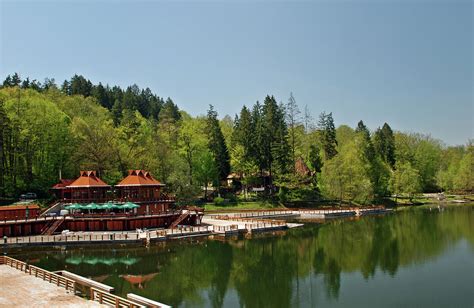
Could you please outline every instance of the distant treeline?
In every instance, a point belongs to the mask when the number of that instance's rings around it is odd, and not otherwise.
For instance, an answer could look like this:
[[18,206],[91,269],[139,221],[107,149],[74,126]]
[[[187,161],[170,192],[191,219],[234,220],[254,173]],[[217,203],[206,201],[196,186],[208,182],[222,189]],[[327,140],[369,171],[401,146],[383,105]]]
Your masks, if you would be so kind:
[[[136,84],[121,90],[119,86],[96,85],[82,76],[75,75],[58,86],[53,79],[45,79],[43,83],[13,74],[5,79],[0,90],[0,196],[17,196],[20,192],[33,191],[45,195],[50,186],[56,182],[61,174],[63,178],[75,178],[81,168],[96,170],[110,185],[115,183],[130,169],[147,169],[167,185],[167,189],[183,200],[195,199],[203,194],[201,187],[210,185],[224,187],[230,172],[240,185],[232,187],[243,196],[248,187],[266,186],[268,198],[278,198],[282,201],[328,199],[364,203],[369,203],[392,194],[403,194],[411,197],[420,192],[453,191],[464,192],[473,191],[474,147],[472,141],[463,146],[447,147],[440,141],[421,134],[394,132],[387,122],[372,133],[361,120],[354,129],[346,125],[335,127],[332,113],[322,112],[315,121],[306,106],[302,111],[291,93],[287,103],[279,102],[271,95],[249,107],[243,106],[241,112],[233,118],[226,116],[220,120],[212,105],[208,108],[207,115],[194,117],[179,109],[171,98],[163,99],[148,88],[140,89]],[[226,198],[236,198],[231,189],[221,189]]]

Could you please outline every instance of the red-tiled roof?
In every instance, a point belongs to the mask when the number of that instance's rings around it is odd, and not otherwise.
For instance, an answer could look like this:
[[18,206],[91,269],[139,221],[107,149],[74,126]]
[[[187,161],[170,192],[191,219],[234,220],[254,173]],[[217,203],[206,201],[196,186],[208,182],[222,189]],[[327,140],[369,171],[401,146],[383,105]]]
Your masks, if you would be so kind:
[[106,183],[96,176],[96,172],[94,171],[81,171],[80,173],[80,177],[78,178],[73,182],[69,185],[66,187],[108,187],[111,185],[106,184]]
[[17,210],[22,210],[27,208],[30,209],[40,209],[40,207],[38,205],[34,204],[30,204],[26,205],[14,205],[0,206],[0,211]]
[[147,171],[143,170],[129,170],[129,173],[127,177],[126,177],[118,184],[115,186],[165,186],[158,181],[159,180],[154,179],[152,175]]
[[61,179],[59,183],[55,184],[52,188],[53,189],[62,189],[71,184],[76,180],[73,179]]

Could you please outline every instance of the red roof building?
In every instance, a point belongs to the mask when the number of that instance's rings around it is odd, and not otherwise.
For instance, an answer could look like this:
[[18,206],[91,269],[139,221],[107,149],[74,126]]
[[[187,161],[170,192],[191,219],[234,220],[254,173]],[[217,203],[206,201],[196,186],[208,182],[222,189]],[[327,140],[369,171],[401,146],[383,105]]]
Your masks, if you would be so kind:
[[111,187],[98,177],[95,171],[80,171],[80,176],[74,180],[63,179],[58,183],[52,187],[52,189],[58,199],[70,202],[86,203],[91,201],[98,202],[107,201],[107,192]]
[[108,201],[121,202],[131,202],[139,204],[140,208],[137,209],[137,213],[142,214],[144,213],[149,214],[165,212],[168,210],[170,204],[174,202],[174,198],[169,198],[166,194],[162,194],[161,187],[166,186],[154,178],[148,171],[142,170],[129,170],[128,175],[118,184],[113,189],[96,175],[96,171],[80,171],[80,177],[74,180],[62,180],[51,188],[58,199],[66,203],[88,203],[93,202],[100,203]]
[[160,188],[165,185],[154,178],[148,171],[142,170],[129,170],[128,176],[123,179],[120,183],[116,185],[117,194],[119,198],[125,201],[139,202],[144,201],[155,201],[159,200],[161,195]]
[[20,219],[24,219],[33,218],[39,216],[40,212],[40,207],[35,204],[29,204],[27,205],[18,205],[0,206],[0,220]]

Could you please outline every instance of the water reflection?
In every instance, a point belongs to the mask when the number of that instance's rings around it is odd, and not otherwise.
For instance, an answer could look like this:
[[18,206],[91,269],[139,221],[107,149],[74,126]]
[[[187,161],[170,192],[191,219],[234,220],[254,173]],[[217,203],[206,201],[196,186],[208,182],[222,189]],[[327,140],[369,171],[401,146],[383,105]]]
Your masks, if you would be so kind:
[[[354,273],[360,273],[362,280],[355,285],[360,287],[359,293],[364,293],[363,285],[373,279],[396,279],[399,269],[408,266],[420,266],[438,257],[455,246],[460,240],[465,239],[471,248],[467,253],[474,258],[474,207],[465,207],[437,212],[414,210],[378,217],[365,217],[352,221],[336,220],[322,225],[310,224],[273,237],[263,236],[249,240],[237,239],[229,241],[195,240],[191,243],[187,242],[160,243],[149,248],[136,247],[101,250],[96,248],[67,250],[60,253],[53,251],[18,252],[18,257],[31,260],[39,259],[38,266],[53,270],[65,268],[78,274],[102,279],[103,283],[114,286],[119,294],[134,293],[176,306],[197,306],[220,307],[226,306],[269,307],[314,306],[316,302],[321,303],[337,302],[343,289],[349,292],[355,291],[345,287],[343,277],[350,277]],[[472,285],[472,280],[463,283]]]

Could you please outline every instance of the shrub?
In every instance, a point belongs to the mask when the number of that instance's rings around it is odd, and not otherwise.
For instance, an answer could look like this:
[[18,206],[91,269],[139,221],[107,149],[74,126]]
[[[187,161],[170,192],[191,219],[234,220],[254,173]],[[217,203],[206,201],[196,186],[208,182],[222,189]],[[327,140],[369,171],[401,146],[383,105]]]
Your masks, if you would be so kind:
[[213,199],[214,203],[214,204],[219,206],[220,205],[224,205],[225,201],[225,199],[221,197],[217,197]]

